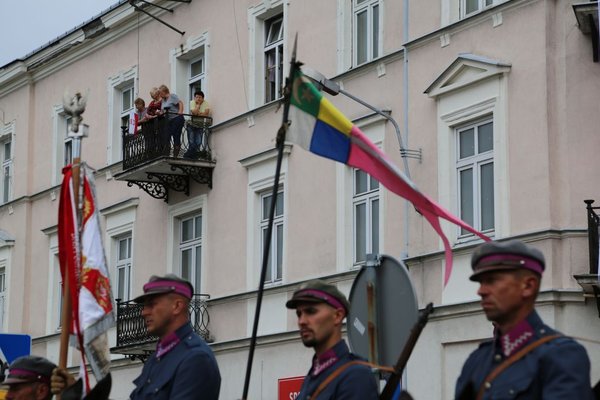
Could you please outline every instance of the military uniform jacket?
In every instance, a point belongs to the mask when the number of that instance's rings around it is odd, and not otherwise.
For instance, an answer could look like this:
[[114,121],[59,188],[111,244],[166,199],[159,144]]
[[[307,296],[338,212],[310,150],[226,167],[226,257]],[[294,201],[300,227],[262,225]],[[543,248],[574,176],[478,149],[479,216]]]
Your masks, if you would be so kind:
[[[510,366],[493,380],[483,398],[487,400],[513,399],[542,400],[566,399],[591,400],[593,395],[590,386],[590,361],[584,348],[571,338],[561,336],[539,346]],[[489,373],[506,359],[527,345],[544,336],[558,333],[544,324],[534,310],[528,317],[509,332],[503,335],[496,335],[494,339],[483,343],[468,358],[457,381],[455,395],[457,399],[475,399],[478,390]]]
[[162,353],[161,357],[157,357],[157,351],[153,354],[143,367],[141,375],[133,381],[135,388],[129,397],[133,400],[152,399],[189,400],[193,399],[204,400],[217,400],[219,395],[221,378],[217,364],[211,349],[193,330],[189,323],[184,325],[175,332],[176,336],[173,347]]
[[[342,400],[378,400],[378,394],[377,384],[374,376],[369,367],[361,365],[353,365],[344,370],[341,374],[328,384],[326,388],[321,392],[317,398],[319,400],[327,400],[331,399]],[[319,357],[313,357],[313,365],[306,376],[297,400],[308,400],[322,382],[340,366],[354,360],[362,360],[362,358],[350,353],[345,341],[341,340],[331,349]]]

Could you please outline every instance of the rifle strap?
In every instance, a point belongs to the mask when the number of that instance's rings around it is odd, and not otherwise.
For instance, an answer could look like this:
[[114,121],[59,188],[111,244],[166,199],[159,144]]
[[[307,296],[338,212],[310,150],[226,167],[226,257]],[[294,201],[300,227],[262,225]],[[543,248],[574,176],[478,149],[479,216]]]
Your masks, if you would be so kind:
[[482,400],[486,390],[490,388],[493,380],[510,366],[541,345],[562,336],[562,335],[557,334],[555,335],[551,335],[545,336],[529,344],[505,360],[493,370],[490,373],[484,380],[478,391],[476,400]]
[[348,368],[355,365],[363,365],[371,368],[393,373],[394,369],[391,367],[383,366],[367,362],[365,361],[355,360],[344,364],[335,369],[317,388],[313,393],[310,398],[310,400],[315,400],[320,393],[335,379],[344,371]]

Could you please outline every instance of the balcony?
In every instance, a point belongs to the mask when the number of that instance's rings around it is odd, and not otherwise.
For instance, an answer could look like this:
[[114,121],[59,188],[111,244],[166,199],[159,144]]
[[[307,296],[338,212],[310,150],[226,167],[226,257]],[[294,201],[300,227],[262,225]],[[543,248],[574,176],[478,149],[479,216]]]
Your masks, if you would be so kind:
[[[144,362],[155,350],[158,337],[150,335],[147,331],[141,312],[143,305],[130,301],[121,301],[117,298],[117,325],[116,329],[117,335],[115,347],[111,348],[111,353],[124,355],[133,360],[138,359]],[[208,328],[209,318],[206,301],[211,297],[205,294],[195,294],[190,303],[189,310],[191,323],[195,332],[207,342],[212,341]]]
[[586,297],[591,297],[596,299],[599,316],[600,318],[600,302],[599,261],[600,255],[599,253],[600,245],[599,241],[600,237],[599,233],[600,229],[600,217],[596,211],[596,210],[600,210],[600,207],[593,207],[594,200],[583,200],[586,204],[588,227],[589,266],[589,274],[574,275],[574,277],[583,289],[584,295]]
[[[212,158],[212,153],[208,141],[211,131],[212,119],[208,117],[194,117],[194,126],[190,126],[189,117],[179,134],[180,144],[176,145],[174,141],[175,137],[169,135],[167,115],[143,123],[133,135],[128,131],[128,127],[122,127],[123,133],[123,171],[115,175],[115,180],[126,181],[129,186],[137,186],[153,197],[168,202],[169,190],[182,192],[189,196],[191,179],[199,184],[212,186],[212,172],[217,162]],[[192,116],[184,113],[184,118]]]

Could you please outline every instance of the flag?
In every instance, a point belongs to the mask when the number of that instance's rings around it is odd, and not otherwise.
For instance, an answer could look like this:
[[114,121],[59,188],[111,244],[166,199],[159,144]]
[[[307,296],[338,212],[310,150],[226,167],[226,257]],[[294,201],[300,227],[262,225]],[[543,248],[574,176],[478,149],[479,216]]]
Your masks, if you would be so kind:
[[111,293],[108,270],[103,248],[98,211],[96,207],[95,190],[93,175],[86,165],[81,164],[82,196],[81,228],[78,230],[78,221],[73,194],[73,171],[70,165],[63,169],[63,182],[61,190],[61,200],[59,206],[59,256],[63,281],[68,274],[70,285],[70,293],[72,305],[71,315],[73,322],[69,329],[74,338],[74,342],[80,349],[83,359],[88,361],[98,382],[108,375],[110,362],[109,349],[106,331],[115,324],[113,301]]
[[384,185],[387,189],[411,202],[431,225],[441,238],[444,244],[446,265],[444,275],[444,287],[447,283],[452,270],[452,250],[450,244],[441,227],[439,218],[445,219],[465,229],[486,241],[490,240],[489,238],[446,210],[440,205],[421,192],[417,188],[382,151],[373,144],[363,132],[338,110],[334,107],[298,69],[294,75],[290,97],[290,105],[289,118],[291,122],[286,136],[289,140],[316,154],[365,171]]
[[138,113],[134,110],[132,110],[129,115],[128,128],[128,133],[132,135],[137,133],[138,126],[139,122],[139,117]]

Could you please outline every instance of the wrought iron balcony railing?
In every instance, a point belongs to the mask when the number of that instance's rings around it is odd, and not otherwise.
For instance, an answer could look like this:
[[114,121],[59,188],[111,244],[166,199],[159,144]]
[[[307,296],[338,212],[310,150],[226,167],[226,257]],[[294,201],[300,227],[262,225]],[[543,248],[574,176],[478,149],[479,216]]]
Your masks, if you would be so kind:
[[[141,313],[143,306],[132,301],[121,301],[117,298],[117,310],[116,345],[110,352],[117,354],[123,354],[133,359],[138,358],[144,361],[154,350],[158,338],[148,333]],[[206,341],[211,341],[210,334],[208,327],[210,320],[206,302],[211,296],[204,294],[195,294],[190,303],[189,307],[190,321],[196,333]]]
[[600,219],[595,210],[600,210],[600,207],[593,207],[594,200],[585,200],[587,210],[588,230],[589,251],[590,269],[590,274],[596,275],[598,274],[599,252],[599,241]]
[[[208,117],[193,117],[187,113],[182,116],[190,118],[184,122],[181,131],[177,131],[178,138],[171,136],[169,130],[169,120],[167,116],[161,116],[141,123],[136,132],[129,132],[127,126],[122,127],[123,133],[123,170],[130,169],[150,161],[163,157],[181,158],[191,160],[212,160],[210,147],[208,141],[211,132],[212,118]],[[180,143],[175,144],[177,138]]]

